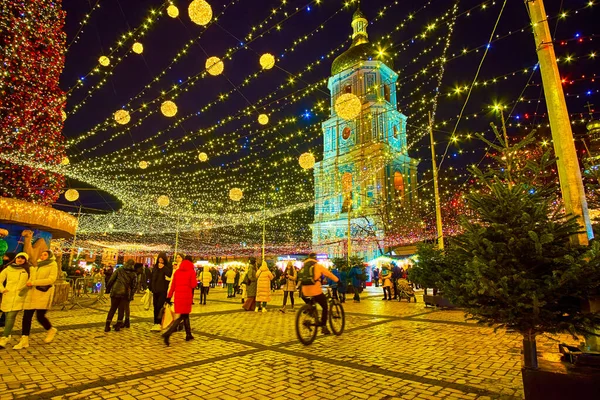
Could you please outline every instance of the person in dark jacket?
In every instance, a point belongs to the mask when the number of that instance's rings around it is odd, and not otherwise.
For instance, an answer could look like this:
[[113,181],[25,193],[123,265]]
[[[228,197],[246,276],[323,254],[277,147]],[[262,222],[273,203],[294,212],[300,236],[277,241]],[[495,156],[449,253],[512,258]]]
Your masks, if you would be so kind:
[[392,283],[394,290],[394,294],[393,299],[397,301],[398,291],[398,280],[402,278],[403,272],[402,268],[394,263],[392,270]]
[[154,319],[154,324],[150,331],[160,332],[161,328],[161,322],[160,311],[166,302],[169,283],[173,274],[173,269],[165,253],[159,253],[155,266],[153,267],[149,284],[149,288],[153,295]]
[[[110,280],[111,277],[114,272],[113,267],[109,265],[108,265],[104,267],[104,268],[105,283],[107,284]],[[106,289],[106,294],[110,294],[110,290],[107,286]]]
[[119,331],[123,326],[123,319],[127,305],[135,291],[136,283],[136,275],[134,269],[135,260],[128,260],[123,267],[117,269],[112,275],[107,285],[107,291],[110,290],[111,302],[111,306],[107,316],[105,328],[105,332],[109,332],[111,330],[110,326],[115,313],[118,308],[118,317],[117,322],[113,327],[115,331]]

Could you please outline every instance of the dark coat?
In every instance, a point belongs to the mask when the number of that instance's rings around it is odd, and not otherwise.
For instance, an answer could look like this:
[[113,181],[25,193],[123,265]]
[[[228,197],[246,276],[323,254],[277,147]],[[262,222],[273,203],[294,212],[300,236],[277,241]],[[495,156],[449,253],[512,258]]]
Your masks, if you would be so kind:
[[171,265],[168,263],[162,268],[157,267],[159,266],[154,266],[152,270],[149,285],[150,291],[153,293],[162,293],[166,294],[168,290],[170,280],[173,274],[173,270]]
[[112,275],[107,285],[107,290],[110,290],[110,297],[124,297],[131,299],[135,292],[136,282],[136,274],[132,265],[126,264],[126,265],[116,270]]

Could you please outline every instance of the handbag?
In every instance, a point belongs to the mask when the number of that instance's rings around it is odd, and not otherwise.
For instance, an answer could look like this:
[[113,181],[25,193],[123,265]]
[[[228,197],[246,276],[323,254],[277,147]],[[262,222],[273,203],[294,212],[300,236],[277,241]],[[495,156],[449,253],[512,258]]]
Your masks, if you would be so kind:
[[166,329],[173,323],[174,319],[174,313],[171,306],[169,304],[165,304],[161,310],[162,314],[161,327],[162,329]]
[[42,286],[35,286],[35,290],[36,289],[42,292],[46,292],[54,285],[44,285]]
[[280,281],[280,285],[286,285],[287,281],[287,279],[285,278],[281,278]]

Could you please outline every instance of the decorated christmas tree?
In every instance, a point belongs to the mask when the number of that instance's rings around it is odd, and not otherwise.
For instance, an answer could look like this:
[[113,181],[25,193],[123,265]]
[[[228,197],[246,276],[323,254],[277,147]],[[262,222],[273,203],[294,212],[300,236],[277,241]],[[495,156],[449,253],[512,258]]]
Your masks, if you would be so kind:
[[0,16],[0,52],[2,68],[0,72],[0,164],[0,192],[3,197],[9,197],[45,205],[49,205],[57,199],[64,184],[64,176],[49,172],[43,166],[60,164],[65,156],[64,138],[61,133],[63,120],[64,93],[59,87],[59,78],[64,66],[65,36],[63,29],[65,13],[61,8],[61,0],[47,0],[29,1],[3,0],[3,7]]

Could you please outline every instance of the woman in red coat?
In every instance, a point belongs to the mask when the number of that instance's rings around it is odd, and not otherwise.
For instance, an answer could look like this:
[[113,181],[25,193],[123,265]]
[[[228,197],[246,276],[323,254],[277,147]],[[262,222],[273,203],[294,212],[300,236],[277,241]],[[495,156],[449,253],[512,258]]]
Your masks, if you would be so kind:
[[186,332],[186,341],[192,340],[191,329],[189,319],[189,315],[192,311],[193,295],[193,290],[197,285],[197,281],[193,263],[188,260],[183,260],[180,264],[178,269],[174,272],[171,284],[168,293],[168,300],[173,299],[175,313],[179,315],[173,322],[170,328],[163,334],[164,342],[168,347],[170,336],[177,328],[182,321]]

